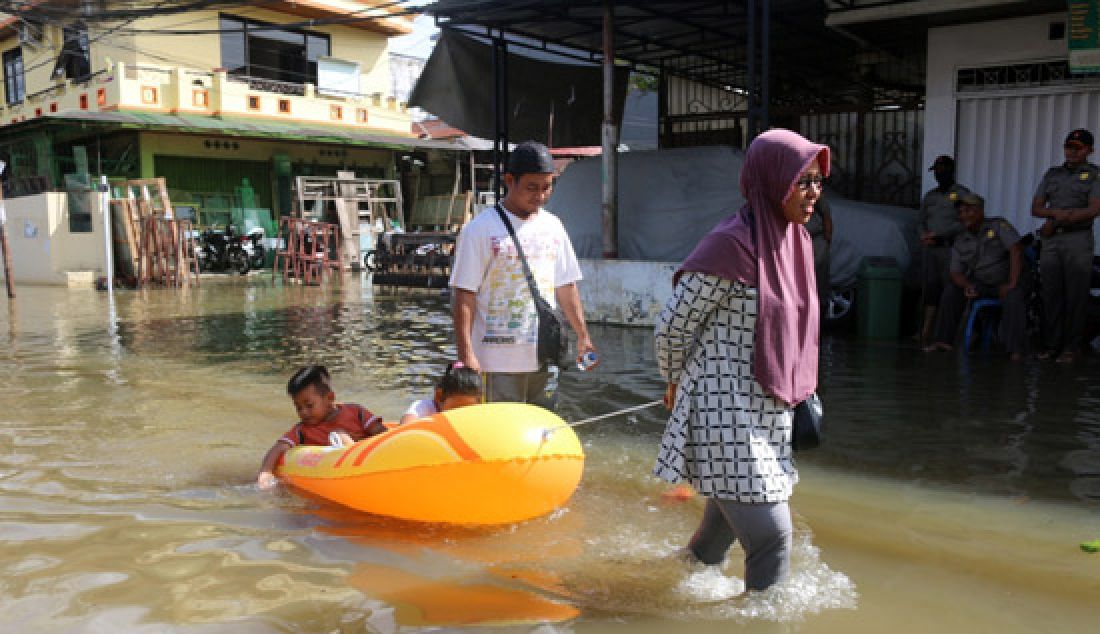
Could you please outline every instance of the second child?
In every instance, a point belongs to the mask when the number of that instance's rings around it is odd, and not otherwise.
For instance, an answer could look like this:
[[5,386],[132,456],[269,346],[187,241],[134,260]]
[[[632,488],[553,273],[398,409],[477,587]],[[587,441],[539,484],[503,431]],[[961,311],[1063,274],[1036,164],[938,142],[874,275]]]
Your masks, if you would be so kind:
[[471,368],[466,366],[459,360],[448,365],[435,390],[433,398],[414,401],[400,420],[400,425],[430,416],[439,412],[475,404],[482,402],[482,388],[480,374]]

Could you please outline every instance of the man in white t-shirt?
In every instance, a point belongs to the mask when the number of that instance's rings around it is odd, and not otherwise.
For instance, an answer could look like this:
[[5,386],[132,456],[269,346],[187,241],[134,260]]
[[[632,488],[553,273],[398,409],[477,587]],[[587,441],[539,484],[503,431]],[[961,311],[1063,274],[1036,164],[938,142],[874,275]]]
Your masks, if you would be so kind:
[[[535,304],[514,244],[495,207],[487,207],[471,220],[459,233],[450,283],[454,296],[454,323],[458,360],[483,373],[484,400],[534,403],[552,409],[555,399],[547,390],[551,370],[536,361],[538,320]],[[560,307],[577,336],[577,357],[596,351],[588,332],[576,283],[582,277],[572,245],[560,220],[542,207],[552,192],[554,166],[549,150],[540,143],[529,141],[517,145],[510,155],[504,181],[507,192],[500,205],[511,222],[541,294],[552,305]]]

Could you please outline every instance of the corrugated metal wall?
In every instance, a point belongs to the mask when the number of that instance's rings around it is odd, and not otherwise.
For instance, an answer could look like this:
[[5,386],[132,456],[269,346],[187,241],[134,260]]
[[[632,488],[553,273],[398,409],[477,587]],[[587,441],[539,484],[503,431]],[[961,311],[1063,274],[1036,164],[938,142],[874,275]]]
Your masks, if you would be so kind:
[[[1023,233],[1036,229],[1040,223],[1030,215],[1031,201],[1039,181],[1047,168],[1065,161],[1062,147],[1066,134],[1075,128],[1084,127],[1100,135],[1100,91],[1056,92],[1042,94],[959,98],[956,137],[957,178],[959,182],[986,198],[986,215],[1006,217]],[[1095,153],[1089,159],[1095,163],[1100,161]]]
[[243,178],[248,178],[256,196],[257,206],[272,209],[272,187],[271,164],[263,161],[252,161],[158,155],[154,157],[155,175],[164,177],[170,190],[211,193],[218,192],[232,194]]

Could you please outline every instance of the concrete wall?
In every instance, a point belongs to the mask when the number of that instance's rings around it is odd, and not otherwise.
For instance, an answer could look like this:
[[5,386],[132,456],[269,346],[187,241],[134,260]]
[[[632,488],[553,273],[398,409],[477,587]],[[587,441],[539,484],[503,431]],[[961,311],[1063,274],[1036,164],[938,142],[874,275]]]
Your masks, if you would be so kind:
[[[8,241],[12,256],[13,280],[18,284],[66,285],[71,284],[82,285],[94,283],[94,278],[104,274],[104,246],[103,219],[97,204],[92,207],[92,231],[87,233],[70,233],[69,228],[67,194],[54,192],[16,198],[4,201],[7,216],[6,229]],[[90,197],[97,198],[96,193],[88,193]]]
[[[1067,40],[1049,40],[1048,33],[1050,23],[1065,22],[1067,17],[1065,11],[1045,15],[930,29],[928,34],[927,89],[925,112],[924,166],[929,166],[937,155],[943,154],[954,155],[956,146],[957,110],[955,87],[956,74],[959,69],[1000,64],[1058,60],[1068,58]],[[926,191],[935,186],[934,177],[925,170],[922,190]]]
[[602,323],[651,327],[657,314],[662,310],[672,293],[672,275],[680,264],[669,262],[652,262],[625,260],[594,260],[584,259],[579,262],[584,278],[578,285],[587,320],[591,323]]

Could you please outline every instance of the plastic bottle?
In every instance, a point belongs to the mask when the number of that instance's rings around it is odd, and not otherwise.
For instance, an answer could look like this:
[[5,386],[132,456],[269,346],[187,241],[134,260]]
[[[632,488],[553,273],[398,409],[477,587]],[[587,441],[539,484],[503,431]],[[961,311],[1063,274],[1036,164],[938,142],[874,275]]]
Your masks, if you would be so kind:
[[580,362],[577,363],[577,369],[583,372],[587,372],[597,363],[598,359],[596,352],[590,351],[582,355]]

